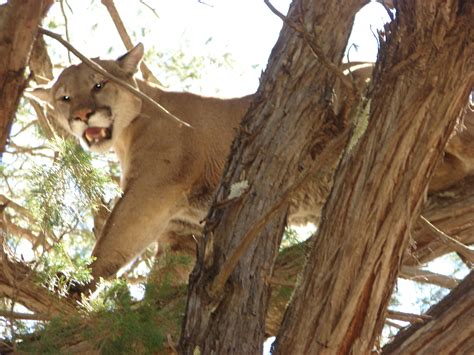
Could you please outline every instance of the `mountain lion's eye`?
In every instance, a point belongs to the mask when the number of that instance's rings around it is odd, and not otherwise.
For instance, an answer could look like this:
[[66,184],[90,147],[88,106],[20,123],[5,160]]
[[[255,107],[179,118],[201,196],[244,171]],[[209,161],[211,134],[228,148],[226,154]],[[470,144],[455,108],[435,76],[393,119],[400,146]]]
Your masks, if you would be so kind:
[[70,96],[65,95],[67,96],[63,96],[62,95],[61,100],[65,102],[69,102],[70,100]]
[[105,86],[106,82],[105,81],[101,81],[103,82],[96,83],[93,88],[95,90],[99,90],[101,89]]

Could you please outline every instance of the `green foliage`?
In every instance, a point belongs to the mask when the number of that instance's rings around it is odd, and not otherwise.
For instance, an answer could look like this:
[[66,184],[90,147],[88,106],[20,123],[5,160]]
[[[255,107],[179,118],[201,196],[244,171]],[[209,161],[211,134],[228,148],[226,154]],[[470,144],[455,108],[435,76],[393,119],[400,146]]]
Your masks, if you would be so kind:
[[28,203],[30,209],[37,219],[42,231],[47,232],[52,231],[57,227],[65,228],[75,225],[85,217],[85,213],[95,210],[106,197],[107,193],[114,190],[114,186],[111,182],[109,177],[101,171],[93,167],[91,155],[85,151],[73,141],[57,139],[51,146],[57,153],[56,159],[49,164],[35,166],[28,177],[29,186]]
[[[92,327],[88,328],[84,335],[89,339],[97,343],[97,334],[104,338],[99,339],[102,354],[127,354],[132,352],[149,353],[161,349],[167,336],[157,322],[158,314],[158,310],[150,302],[145,302],[135,307],[130,292],[125,282],[120,282],[115,282],[105,293],[101,301],[102,310],[98,311]],[[97,307],[100,302],[96,302]]]
[[72,282],[77,283],[82,285],[88,283],[91,279],[91,275],[89,267],[88,267],[92,261],[92,258],[79,258],[71,259],[64,247],[63,243],[54,244],[53,250],[43,255],[38,262],[38,274],[41,283],[51,290],[55,290],[65,296]]
[[[154,277],[146,286],[145,297],[140,301],[135,301],[126,280],[117,280],[108,284],[102,284],[98,287],[102,289],[98,296],[93,299],[83,299],[83,313],[81,317],[77,316],[56,318],[46,324],[39,324],[33,341],[24,341],[20,346],[20,350],[28,353],[55,354],[61,353],[58,349],[66,345],[70,345],[70,339],[86,340],[93,346],[99,348],[102,354],[154,353],[162,350],[166,343],[168,334],[176,340],[179,336],[180,326],[184,313],[186,294],[186,285],[173,285],[173,275],[171,271],[176,267],[188,265],[189,258],[180,256],[167,255],[164,261],[160,259],[159,277]],[[31,335],[24,337],[31,339]]]
[[19,344],[18,349],[20,353],[33,354],[64,354],[65,352],[61,350],[61,347],[65,346],[67,341],[76,337],[79,330],[83,329],[84,325],[82,319],[77,315],[66,318],[60,317],[54,318],[47,323],[39,323],[36,327],[37,329],[36,334],[38,337],[39,341],[28,341],[30,337],[28,334],[23,334],[24,341]]
[[303,241],[300,235],[295,230],[288,226],[285,229],[280,247],[280,252],[285,252],[283,251],[293,246],[300,245],[301,245],[302,241]]
[[[181,89],[199,92],[203,89],[199,86],[199,82],[206,77],[206,72],[219,69],[232,68],[234,63],[230,53],[225,53],[219,57],[215,56],[204,56],[198,55],[190,56],[185,49],[177,50],[171,53],[163,53],[151,48],[145,53],[145,61],[150,64],[153,72],[156,72],[161,81],[167,85]],[[184,43],[183,47],[187,46]]]

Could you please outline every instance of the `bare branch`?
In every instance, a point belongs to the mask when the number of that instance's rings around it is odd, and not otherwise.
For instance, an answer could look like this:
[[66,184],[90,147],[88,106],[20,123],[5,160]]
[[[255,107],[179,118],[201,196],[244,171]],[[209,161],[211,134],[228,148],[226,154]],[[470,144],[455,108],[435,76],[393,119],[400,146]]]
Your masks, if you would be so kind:
[[[122,20],[115,5],[113,0],[101,0],[102,3],[107,9],[125,46],[127,50],[131,50],[134,46]],[[156,78],[146,64],[142,61],[140,64],[140,69],[142,73],[144,79],[161,85],[160,81]],[[145,5],[149,7],[148,5],[144,4]]]
[[399,329],[401,329],[404,327],[396,323],[389,320],[385,320],[385,324],[392,327]]
[[60,298],[35,282],[33,270],[24,263],[13,258],[0,246],[0,294],[14,300],[22,304],[32,311],[51,316],[69,314],[76,312],[75,302],[72,300]]
[[414,323],[422,323],[432,318],[431,316],[414,314],[412,313],[408,313],[390,310],[388,310],[387,313],[387,318]]
[[399,277],[410,280],[416,281],[416,282],[432,284],[442,287],[451,289],[457,286],[461,280],[456,279],[456,278],[439,274],[434,273],[426,270],[422,270],[418,268],[410,266],[402,266]]
[[35,219],[29,210],[10,199],[4,195],[0,193],[0,204],[8,205],[6,207],[12,208],[16,212],[23,216],[27,218],[30,223],[34,223]]
[[144,1],[142,0],[139,1],[139,2],[148,8],[158,19],[160,18],[156,10]]
[[41,321],[50,320],[51,318],[49,315],[37,313],[35,314],[27,313],[23,313],[8,311],[0,310],[0,317],[17,319],[28,320],[34,320]]
[[[65,32],[66,40],[69,42],[71,42],[69,31],[68,20],[65,10],[64,5],[64,0],[59,0],[61,12],[62,13],[64,20]],[[68,60],[71,65],[72,62],[70,52],[71,51],[67,51]]]
[[474,251],[469,248],[455,239],[449,236],[432,224],[424,217],[420,215],[420,220],[423,226],[427,228],[432,234],[455,251],[460,254],[472,265],[474,264]]
[[473,329],[472,325],[474,304],[474,272],[471,272],[463,281],[444,298],[438,303],[430,308],[425,314],[431,317],[423,322],[416,322],[409,327],[401,330],[391,342],[383,347],[382,354],[463,354],[472,353],[473,339]]
[[123,87],[127,90],[133,94],[151,105],[166,116],[175,120],[181,125],[191,128],[191,126],[174,115],[158,103],[148,96],[138,90],[129,84],[109,73],[103,68],[99,65],[86,57],[76,49],[69,43],[63,39],[60,35],[40,27],[38,32],[55,39],[67,48],[81,60],[85,64],[105,77],[109,79],[119,85]]

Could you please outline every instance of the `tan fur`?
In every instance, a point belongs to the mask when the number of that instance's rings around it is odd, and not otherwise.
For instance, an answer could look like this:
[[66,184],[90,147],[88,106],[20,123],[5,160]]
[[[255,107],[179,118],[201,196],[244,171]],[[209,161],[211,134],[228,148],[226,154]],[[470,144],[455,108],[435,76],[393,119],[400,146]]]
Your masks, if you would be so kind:
[[[169,92],[144,81],[134,81],[133,75],[143,55],[143,48],[140,44],[123,57],[115,61],[96,60],[111,73],[138,88],[179,118],[190,124],[192,128],[181,126],[149,105],[142,102],[122,87],[108,81],[83,64],[66,69],[51,89],[37,89],[33,94],[48,102],[51,113],[66,130],[84,141],[84,130],[89,127],[113,127],[111,139],[100,140],[89,147],[92,151],[102,152],[113,148],[118,156],[122,170],[121,184],[124,194],[112,211],[93,250],[93,255],[96,259],[91,266],[94,278],[112,276],[123,266],[141,253],[154,241],[176,243],[193,235],[199,235],[202,227],[199,223],[205,216],[212,196],[221,176],[231,143],[236,134],[240,121],[248,109],[252,96],[226,100],[199,96],[194,94]],[[310,193],[302,191],[297,192],[298,208],[292,208],[292,221],[299,222],[318,219],[321,206],[320,196],[328,193],[319,191],[315,182]],[[100,89],[95,88],[96,83],[104,83]],[[329,186],[328,182],[318,186]]]
[[[238,126],[251,101],[251,96],[227,100],[203,97],[194,94],[169,92],[151,84],[133,79],[133,74],[141,59],[144,48],[137,46],[120,61],[96,61],[111,73],[138,88],[181,119],[190,124],[192,128],[181,126],[121,87],[109,81],[99,90],[94,89],[94,84],[104,82],[104,78],[83,64],[66,68],[51,89],[36,89],[33,94],[47,102],[51,115],[69,132],[84,141],[83,134],[87,118],[79,119],[86,112],[94,112],[103,106],[109,106],[113,117],[106,118],[106,108],[91,126],[108,127],[108,120],[113,126],[113,135],[111,139],[89,147],[92,151],[103,152],[113,148],[117,154],[122,168],[121,185],[124,193],[112,211],[94,248],[93,255],[96,259],[92,265],[93,278],[112,276],[123,266],[137,256],[154,241],[173,242],[181,236],[198,235],[202,227],[199,223],[205,216],[213,192],[219,181],[231,143],[237,131]],[[65,96],[69,97],[69,101],[63,101]]]

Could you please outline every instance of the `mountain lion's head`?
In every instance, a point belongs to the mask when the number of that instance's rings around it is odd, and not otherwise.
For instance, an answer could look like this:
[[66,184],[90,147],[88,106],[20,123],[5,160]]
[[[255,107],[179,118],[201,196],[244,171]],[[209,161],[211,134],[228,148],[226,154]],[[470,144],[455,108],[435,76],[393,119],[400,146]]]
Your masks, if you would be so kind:
[[[82,141],[91,151],[98,152],[108,151],[122,132],[124,128],[128,126],[139,113],[141,109],[141,100],[119,85],[107,79],[83,63],[66,68],[51,88],[36,88],[29,93],[46,103],[51,116],[55,118],[62,127]],[[142,44],[138,44],[135,48],[116,60],[107,60],[93,59],[97,63],[110,73],[137,88],[137,85],[133,77],[143,57],[144,50]]]

